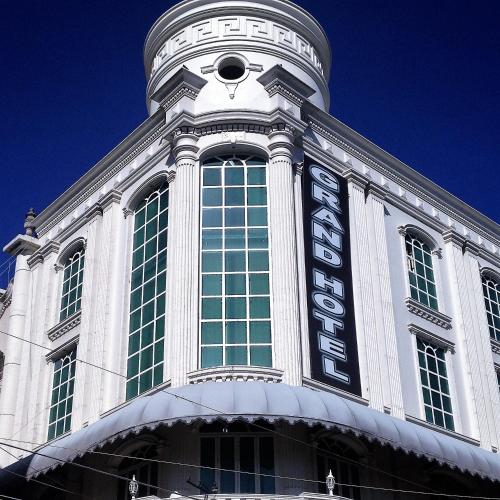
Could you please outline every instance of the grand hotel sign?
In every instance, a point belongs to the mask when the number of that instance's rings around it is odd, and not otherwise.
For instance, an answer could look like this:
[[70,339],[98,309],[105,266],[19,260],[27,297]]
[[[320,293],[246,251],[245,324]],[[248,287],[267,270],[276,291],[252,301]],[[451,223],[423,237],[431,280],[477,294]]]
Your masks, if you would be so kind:
[[357,395],[361,394],[352,287],[347,181],[338,177],[329,169],[306,157],[304,164],[303,188],[304,226],[310,345],[312,378]]

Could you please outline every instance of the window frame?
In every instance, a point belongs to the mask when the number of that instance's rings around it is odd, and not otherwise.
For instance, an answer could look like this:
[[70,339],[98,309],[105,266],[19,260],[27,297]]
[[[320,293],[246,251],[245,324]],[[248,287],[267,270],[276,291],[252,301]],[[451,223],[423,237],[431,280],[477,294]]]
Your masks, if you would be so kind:
[[[201,485],[203,480],[203,470],[211,470],[220,493],[229,495],[240,494],[272,495],[276,494],[276,477],[272,478],[274,482],[273,489],[274,491],[270,493],[262,493],[262,481],[261,470],[260,453],[261,439],[264,438],[270,439],[273,447],[273,470],[272,475],[276,476],[276,442],[271,433],[259,432],[229,432],[200,432],[199,451],[200,467],[202,464],[202,440],[207,439],[215,439],[214,464],[213,469],[206,469],[200,468],[199,476]],[[224,471],[219,470],[224,468],[221,460],[223,453],[221,447],[223,438],[233,438],[234,466],[234,492],[222,491],[222,481],[221,476]],[[253,472],[246,472],[241,470],[241,438],[249,438],[253,439]],[[241,491],[241,479],[244,474],[254,477],[255,492]],[[212,485],[203,485],[210,488]]]
[[[82,307],[83,294],[83,290],[85,278],[86,250],[85,240],[79,239],[68,247],[62,254],[55,269],[61,273],[59,293],[58,295],[59,301],[57,322],[60,323],[80,311]],[[69,288],[65,293],[65,283],[72,280],[73,275],[70,274],[67,280],[65,275],[68,268],[72,266],[72,261],[77,254],[80,254],[77,275],[77,285],[73,288]],[[74,288],[76,290],[75,299],[71,302],[68,301],[63,307],[63,302],[66,296],[70,297],[70,293]],[[76,302],[77,306],[74,311],[68,313],[69,306],[75,304]],[[63,316],[64,310],[66,312]]]
[[[435,257],[440,255],[440,251],[436,249],[436,245],[434,241],[419,229],[412,226],[400,227],[400,233],[402,236],[403,252],[405,264],[405,279],[407,296],[419,304],[433,311],[442,312],[442,301],[440,296],[438,283],[439,279],[438,263]],[[421,262],[416,262],[414,241],[420,242],[421,247],[420,251],[425,252],[424,245],[428,250],[428,254],[430,258],[430,266],[426,263],[424,257]],[[424,268],[425,276],[422,276],[417,273],[416,267],[412,270],[410,264],[411,257],[414,262],[421,264]],[[433,280],[428,279],[426,270],[426,266],[432,272]],[[419,285],[419,277],[425,281],[425,291]],[[430,294],[427,285],[430,283],[434,288],[434,295]],[[407,247],[409,243],[412,247],[412,257],[408,254]],[[420,294],[425,294],[428,303],[424,302],[420,299]],[[412,284],[410,274],[415,275],[415,284]],[[412,289],[416,290],[417,298],[413,297]],[[431,303],[432,298],[435,302],[435,308]],[[411,243],[406,240],[412,239]]]
[[[414,357],[415,374],[418,390],[418,397],[421,419],[430,425],[435,426],[446,431],[459,433],[461,428],[461,423],[459,413],[459,408],[455,393],[455,382],[451,357],[452,351],[449,345],[434,338],[418,334],[414,334],[415,339],[412,342],[412,346]],[[448,394],[443,394],[450,399],[451,408],[451,412],[445,412],[451,415],[453,424],[453,428],[447,427],[443,416],[444,425],[441,425],[435,422],[434,415],[432,421],[427,419],[426,406],[430,406],[424,401],[424,386],[422,382],[420,372],[421,368],[418,345],[419,341],[434,349],[441,349],[444,354],[444,360],[446,372],[446,379],[448,386]],[[444,414],[444,410],[437,408]],[[429,385],[427,390],[431,390]],[[440,396],[443,393],[439,392]]]
[[[271,231],[269,217],[269,161],[261,154],[248,152],[226,154],[213,154],[200,161],[200,192],[199,255],[199,303],[198,338],[198,369],[207,370],[232,366],[271,368],[275,365],[273,344],[274,346],[272,288]],[[203,256],[208,250],[203,248],[203,230],[212,230],[221,230],[221,248],[212,250],[221,254],[224,261],[233,248],[225,248],[225,235],[227,230],[243,230],[245,245],[240,250],[244,255],[246,268],[242,271],[226,271],[224,263],[220,270],[210,271],[203,271]],[[242,208],[244,212],[244,225],[231,226],[226,224],[223,218],[218,226],[203,226],[203,219],[204,209],[212,207],[224,211],[229,208]],[[232,321],[236,323],[245,321],[246,331],[246,342],[226,343],[226,325]],[[233,297],[245,299],[246,314],[244,318],[231,318],[225,316],[225,307],[227,299]],[[251,321],[261,321],[269,323],[269,341],[250,343],[250,325]],[[252,318],[250,312],[250,300],[255,297],[268,299],[269,307],[269,316],[264,318]],[[203,343],[202,328],[207,323],[222,323],[221,342]],[[232,275],[245,275],[245,293],[232,295],[226,293],[226,276]],[[221,290],[220,295],[203,295],[203,277],[212,274],[221,275]],[[248,267],[251,250],[258,250],[267,251],[268,269],[251,271]],[[248,228],[255,229],[262,228],[267,231],[267,246],[260,248],[250,248],[248,244]],[[264,184],[248,184],[247,170],[254,167],[246,165],[248,160],[255,160],[259,162],[255,167],[264,167],[266,176]],[[203,299],[211,298],[220,299],[221,305],[220,318],[203,318]],[[267,274],[268,293],[250,293],[250,278],[251,274]],[[258,226],[248,224],[247,208],[262,207],[266,209],[266,225]],[[226,347],[245,347],[247,364],[227,363]],[[252,364],[251,349],[255,346],[270,347],[270,364]],[[244,179],[243,184],[228,184],[224,182],[225,176],[225,169],[233,167],[244,166]],[[221,362],[210,366],[203,366],[203,348],[221,348]],[[249,188],[262,188],[266,188],[266,195],[265,204],[249,205],[247,197]],[[222,197],[219,204],[213,205],[203,205],[204,188],[220,188]],[[239,204],[226,205],[226,189],[243,189],[244,203]],[[204,184],[204,171],[211,168],[219,168],[221,172],[220,184],[216,185]],[[238,160],[241,165],[226,165],[225,162]]]
[[[56,356],[51,359],[52,365],[52,374],[49,395],[47,419],[47,442],[55,439],[71,431],[74,405],[77,366],[77,343],[70,345]],[[69,358],[68,378],[63,382],[68,384],[68,390],[64,398],[60,398],[60,392],[62,371],[64,368],[64,359]],[[67,409],[67,402],[71,397],[71,412],[65,411],[64,416],[59,416],[59,408],[56,408],[64,401],[66,411]],[[65,421],[63,430],[58,433],[57,425],[60,420],[69,420],[67,428]],[[59,381],[55,388],[56,374],[56,370],[60,370]],[[57,401],[54,401],[54,391],[58,389],[58,396]],[[52,407],[56,409],[55,418],[52,417]],[[56,369],[56,364],[61,361],[61,367]],[[51,432],[51,425],[55,426],[53,435]],[[71,391],[68,391],[71,386]]]
[[[165,382],[167,360],[165,346],[165,337],[167,332],[166,315],[166,293],[167,284],[166,280],[168,247],[168,236],[170,204],[170,188],[169,179],[163,175],[152,179],[136,191],[132,198],[133,202],[129,203],[130,208],[125,208],[124,212],[129,220],[127,246],[127,261],[128,275],[124,283],[127,289],[124,312],[126,316],[125,322],[127,331],[123,344],[124,360],[124,368],[127,374],[127,378],[124,385],[124,399],[128,401],[160,385]],[[143,269],[147,260],[155,260],[155,274],[145,281],[143,272],[142,274],[141,284],[132,289],[133,272],[139,267],[134,267],[134,253],[141,248],[145,251],[147,241],[145,235],[143,244],[136,248],[135,244],[136,222],[136,213],[141,210],[140,205],[158,192],[157,200],[160,199],[161,192],[167,192],[168,201],[164,210],[160,210],[160,204],[156,213],[157,223],[157,232],[149,238],[152,240],[165,230],[167,235],[165,247],[158,251],[158,241],[155,254],[148,259],[144,258],[141,265]],[[153,320],[146,324],[142,324],[142,314],[144,291],[144,285],[151,282],[155,283],[155,295],[147,300],[146,303],[153,303]],[[153,348],[152,364],[144,370],[140,369],[141,353],[149,347]],[[141,338],[143,327],[153,325],[152,342],[141,347]],[[152,369],[151,385],[141,391],[140,385],[140,374]],[[139,367],[137,372],[129,378],[129,359],[139,353]],[[141,312],[139,328],[131,332],[131,316],[138,308]],[[134,333],[139,333],[139,346],[131,356],[130,338]],[[142,289],[140,306],[132,308],[132,293]],[[157,301],[160,295],[165,296],[165,310],[163,314],[157,315]],[[158,273],[158,255],[165,252],[165,268]],[[129,393],[129,382],[135,377],[138,381],[138,388],[134,394]],[[165,273],[165,280],[164,289],[158,294],[158,275]],[[158,348],[162,353],[162,362],[156,362],[155,345],[163,343],[163,349]],[[159,231],[159,218],[162,213],[166,213],[167,222],[165,227]],[[163,318],[163,334],[157,338],[156,323]],[[155,383],[155,367],[161,379],[159,382]],[[142,223],[140,227],[146,229],[146,224]]]
[[[487,299],[485,292],[485,287],[489,286],[485,284],[485,281],[494,282],[498,300],[495,302],[500,315],[500,277],[493,271],[489,269],[483,269],[481,272],[481,285],[483,301],[483,305],[486,316],[486,324],[488,329],[490,341],[491,340],[500,344],[500,327],[495,326],[495,317],[499,318],[499,326],[500,324],[500,317],[498,316],[488,309],[487,301],[492,302],[489,295]],[[493,325],[490,324],[490,318],[491,316]]]

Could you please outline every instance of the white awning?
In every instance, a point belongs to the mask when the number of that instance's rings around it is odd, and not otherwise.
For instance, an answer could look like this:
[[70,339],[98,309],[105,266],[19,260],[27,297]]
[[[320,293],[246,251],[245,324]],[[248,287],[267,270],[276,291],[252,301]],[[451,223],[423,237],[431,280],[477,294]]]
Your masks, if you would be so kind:
[[251,422],[260,419],[271,422],[284,421],[291,423],[303,422],[308,425],[320,424],[328,428],[335,428],[343,432],[351,432],[418,456],[494,480],[500,481],[500,456],[457,438],[387,415],[331,393],[277,383],[253,382],[209,382],[160,391],[151,395],[139,397],[130,403],[87,427],[53,442],[36,451],[53,458],[34,454],[27,476],[34,477],[116,440],[147,429],[153,430],[161,425],[171,425],[177,422],[190,423],[196,421],[210,422],[219,419],[230,421],[241,419]]

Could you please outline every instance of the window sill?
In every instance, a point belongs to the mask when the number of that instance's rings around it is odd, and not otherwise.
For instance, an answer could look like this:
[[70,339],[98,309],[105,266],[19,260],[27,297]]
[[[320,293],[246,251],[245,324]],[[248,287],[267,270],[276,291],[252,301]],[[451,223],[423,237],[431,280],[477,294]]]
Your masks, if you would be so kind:
[[443,313],[440,312],[422,304],[415,300],[410,297],[406,297],[405,302],[407,307],[410,312],[439,326],[445,329],[451,329],[451,318]]
[[47,333],[49,340],[54,341],[73,329],[80,324],[81,320],[81,309],[70,316],[60,322],[49,330]]
[[419,418],[413,416],[408,414],[405,414],[406,421],[419,425],[443,434],[447,435],[451,437],[468,443],[475,446],[480,446],[480,441],[452,430],[447,429]]
[[219,382],[232,381],[261,381],[273,383],[281,382],[284,371],[268,367],[246,366],[238,366],[228,365],[226,366],[214,367],[197,370],[189,373],[188,378],[189,384],[194,384],[213,381]]

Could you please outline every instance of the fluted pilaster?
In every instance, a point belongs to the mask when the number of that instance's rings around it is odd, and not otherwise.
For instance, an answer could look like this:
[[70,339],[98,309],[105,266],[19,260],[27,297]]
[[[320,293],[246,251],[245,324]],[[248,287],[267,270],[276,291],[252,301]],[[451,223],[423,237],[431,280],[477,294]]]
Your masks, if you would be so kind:
[[376,310],[381,312],[377,316],[376,324],[378,336],[378,345],[380,349],[379,357],[381,380],[387,380],[389,384],[382,384],[383,390],[385,389],[384,398],[384,406],[390,407],[391,415],[404,419],[403,400],[398,356],[393,304],[391,291],[388,254],[387,250],[383,196],[379,188],[375,189],[371,188],[367,200],[367,215],[370,228],[369,234],[370,250],[373,284],[379,292],[374,295]]
[[355,306],[356,327],[358,332],[358,344],[360,356],[360,371],[362,383],[362,395],[369,400],[370,406],[380,411],[384,411],[384,403],[382,387],[386,382],[381,379],[380,362],[380,356],[376,323],[375,302],[371,266],[369,235],[369,229],[365,204],[365,191],[366,181],[355,172],[351,171],[347,176],[349,195],[351,247],[353,259],[353,286]]
[[169,224],[167,271],[166,357],[166,377],[171,379],[172,386],[181,386],[187,384],[187,373],[196,369],[198,348],[198,300],[199,224],[199,171],[196,167],[198,147],[196,145],[198,138],[194,134],[175,131],[173,139],[173,151],[176,161],[175,179],[170,183]]
[[270,162],[269,169],[269,204],[270,244],[272,264],[272,312],[274,340],[273,344],[275,367],[284,370],[283,382],[294,385],[301,385],[301,365],[300,320],[298,292],[298,279],[294,187],[294,171],[292,166],[293,132],[287,125],[275,128],[269,135]]

